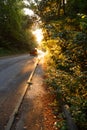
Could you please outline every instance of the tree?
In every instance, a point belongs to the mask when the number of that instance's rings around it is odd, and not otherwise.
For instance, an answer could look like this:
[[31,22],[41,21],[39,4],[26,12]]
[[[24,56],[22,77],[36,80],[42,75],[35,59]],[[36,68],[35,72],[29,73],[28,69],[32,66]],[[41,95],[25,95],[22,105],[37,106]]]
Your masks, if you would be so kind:
[[61,10],[63,10],[62,16],[63,15],[65,15],[65,0],[53,0],[55,1],[51,0],[44,0],[46,1],[43,0],[39,3],[38,8],[39,14],[42,19],[50,21],[48,20],[57,19],[58,19],[61,13]]
[[87,1],[85,0],[67,0],[67,14],[74,15],[76,15],[78,13],[82,13],[87,14],[87,10],[86,9],[87,5]]
[[[1,40],[0,46],[2,47],[9,48],[13,47],[18,48],[22,48],[23,50],[23,48],[27,49],[31,48],[32,45],[30,45],[29,40],[31,40],[32,38],[32,42],[31,42],[32,44],[34,40],[33,39],[32,35],[33,34],[27,33],[30,31],[26,31],[26,27],[24,30],[24,25],[26,24],[28,30],[30,25],[31,27],[31,19],[29,17],[25,16],[24,12],[23,11],[24,4],[22,0],[3,0],[3,1],[1,0],[0,3],[0,28],[1,26],[0,31],[0,42]],[[23,18],[26,17],[25,19]]]

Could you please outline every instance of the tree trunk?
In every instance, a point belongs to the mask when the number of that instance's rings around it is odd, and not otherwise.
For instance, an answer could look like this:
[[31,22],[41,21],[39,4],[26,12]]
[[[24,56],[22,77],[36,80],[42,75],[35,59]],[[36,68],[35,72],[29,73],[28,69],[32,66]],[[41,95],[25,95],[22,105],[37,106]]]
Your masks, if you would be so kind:
[[66,14],[65,11],[65,0],[63,0],[63,8],[64,16]]
[[60,12],[61,6],[61,0],[57,0],[58,8],[58,16],[60,16]]

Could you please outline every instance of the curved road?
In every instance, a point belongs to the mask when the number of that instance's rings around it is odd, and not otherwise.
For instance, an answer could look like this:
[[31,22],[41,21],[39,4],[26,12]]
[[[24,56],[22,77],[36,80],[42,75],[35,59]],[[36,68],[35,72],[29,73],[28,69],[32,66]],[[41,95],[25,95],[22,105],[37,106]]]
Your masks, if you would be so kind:
[[2,58],[0,60],[0,130],[4,130],[7,123],[14,109],[16,104],[24,89],[24,87],[26,84],[30,74],[31,74],[32,71],[34,67],[35,59],[35,58],[29,55],[21,55],[21,56]]

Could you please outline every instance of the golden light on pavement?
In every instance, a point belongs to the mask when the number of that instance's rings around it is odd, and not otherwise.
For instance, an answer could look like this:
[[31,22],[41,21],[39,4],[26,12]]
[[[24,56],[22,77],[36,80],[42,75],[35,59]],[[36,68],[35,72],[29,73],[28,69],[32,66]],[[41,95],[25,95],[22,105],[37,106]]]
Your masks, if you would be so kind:
[[43,38],[43,36],[42,29],[35,29],[37,30],[33,31],[33,33],[35,36],[38,43],[39,44],[40,44]]

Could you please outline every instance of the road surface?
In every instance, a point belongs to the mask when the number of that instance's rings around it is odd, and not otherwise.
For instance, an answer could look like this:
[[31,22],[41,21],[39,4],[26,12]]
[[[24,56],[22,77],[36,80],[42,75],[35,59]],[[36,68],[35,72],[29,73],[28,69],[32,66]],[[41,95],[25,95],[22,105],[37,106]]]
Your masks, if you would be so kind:
[[4,130],[7,123],[14,109],[16,104],[22,93],[29,77],[29,76],[31,73],[34,67],[35,59],[35,58],[29,55],[20,55],[22,56],[10,57],[4,58],[0,58],[0,130]]

